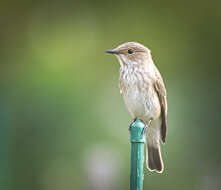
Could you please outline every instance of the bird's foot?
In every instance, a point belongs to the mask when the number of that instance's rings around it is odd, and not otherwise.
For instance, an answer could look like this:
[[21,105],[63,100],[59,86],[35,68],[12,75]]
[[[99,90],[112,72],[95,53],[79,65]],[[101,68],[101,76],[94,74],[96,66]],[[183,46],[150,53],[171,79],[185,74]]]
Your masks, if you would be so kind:
[[149,126],[152,120],[151,118],[148,123],[147,125],[144,121],[143,124],[144,122],[145,126],[142,131],[142,136],[146,131],[146,130]]
[[146,123],[145,126],[142,131],[141,133],[142,135],[147,131],[145,130],[149,127],[148,126]]
[[129,126],[129,129],[127,130],[131,131],[132,124],[138,119],[136,118],[134,118],[134,119]]

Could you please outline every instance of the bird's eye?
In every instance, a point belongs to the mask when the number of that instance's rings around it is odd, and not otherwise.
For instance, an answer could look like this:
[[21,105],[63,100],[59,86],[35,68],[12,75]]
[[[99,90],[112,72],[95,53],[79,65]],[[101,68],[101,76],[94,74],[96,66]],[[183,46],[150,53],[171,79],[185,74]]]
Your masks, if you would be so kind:
[[134,51],[131,49],[129,49],[128,52],[130,54],[132,54]]

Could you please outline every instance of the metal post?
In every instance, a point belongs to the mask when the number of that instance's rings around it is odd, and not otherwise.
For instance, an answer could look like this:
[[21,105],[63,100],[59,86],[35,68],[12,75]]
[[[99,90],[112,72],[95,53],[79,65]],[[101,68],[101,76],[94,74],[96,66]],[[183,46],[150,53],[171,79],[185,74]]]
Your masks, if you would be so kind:
[[143,190],[143,181],[144,177],[143,173],[144,157],[145,134],[145,124],[139,120],[137,120],[131,125],[130,129],[131,137],[130,136],[131,146],[131,164],[130,183],[130,190]]

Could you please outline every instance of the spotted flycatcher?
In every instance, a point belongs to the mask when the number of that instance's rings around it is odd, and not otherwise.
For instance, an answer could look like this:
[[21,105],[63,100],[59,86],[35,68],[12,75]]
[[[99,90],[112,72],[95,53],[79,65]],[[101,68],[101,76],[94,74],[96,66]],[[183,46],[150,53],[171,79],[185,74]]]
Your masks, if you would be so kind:
[[123,99],[130,114],[134,120],[139,119],[143,121],[147,125],[146,132],[147,154],[146,158],[146,162],[147,168],[151,171],[155,171],[162,174],[164,168],[161,156],[160,145],[160,141],[165,144],[165,140],[167,131],[166,116],[167,118],[167,106],[166,91],[163,80],[160,73],[154,64],[152,58],[150,50],[146,47],[138,43],[134,42],[128,42],[121,45],[114,49],[110,50],[106,50],[107,53],[115,54],[120,64],[120,71],[119,84],[120,90],[123,95]]

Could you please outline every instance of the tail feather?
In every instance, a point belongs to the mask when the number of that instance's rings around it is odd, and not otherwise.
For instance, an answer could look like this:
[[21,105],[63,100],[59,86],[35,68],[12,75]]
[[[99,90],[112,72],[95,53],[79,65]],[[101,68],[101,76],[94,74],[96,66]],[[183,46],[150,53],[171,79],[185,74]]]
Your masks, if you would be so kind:
[[159,147],[148,146],[147,149],[147,168],[151,171],[155,171],[159,173],[162,173],[163,171],[163,164],[161,156],[160,147],[158,146]]

